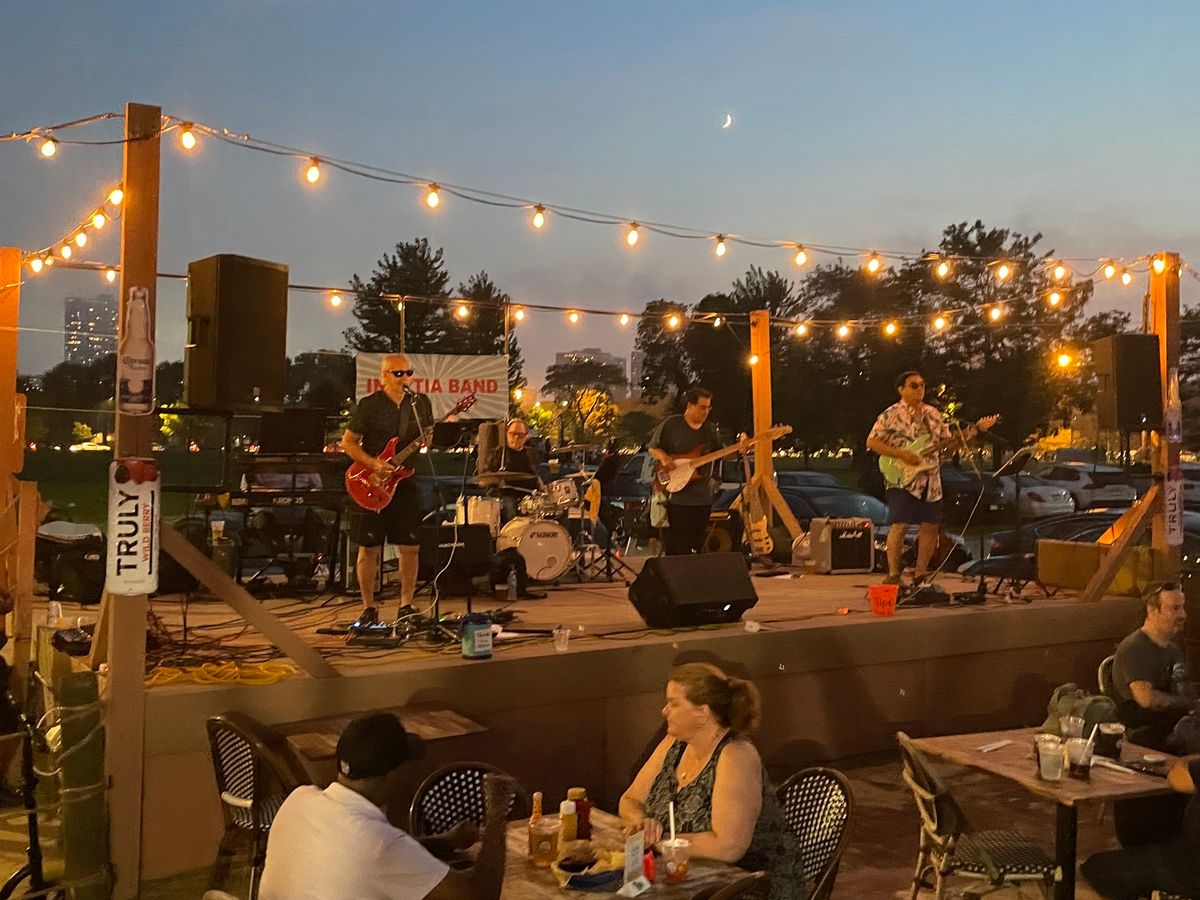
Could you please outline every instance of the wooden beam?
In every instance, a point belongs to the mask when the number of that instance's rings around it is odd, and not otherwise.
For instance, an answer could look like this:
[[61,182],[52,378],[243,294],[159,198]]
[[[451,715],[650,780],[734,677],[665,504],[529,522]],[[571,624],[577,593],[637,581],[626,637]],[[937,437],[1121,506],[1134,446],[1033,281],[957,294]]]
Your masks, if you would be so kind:
[[[1163,273],[1156,273],[1152,265],[1149,274],[1149,291],[1150,321],[1152,332],[1159,336],[1161,382],[1163,391],[1162,405],[1165,412],[1170,373],[1178,371],[1180,348],[1179,318],[1180,310],[1180,257],[1178,253],[1166,252],[1157,255],[1164,261]],[[1166,541],[1166,505],[1162,503],[1158,514],[1154,519],[1152,531],[1152,545],[1164,566],[1166,578],[1178,579],[1181,569],[1181,547],[1170,547]],[[1152,472],[1165,478],[1170,469],[1179,465],[1180,447],[1178,442],[1168,442],[1163,435],[1154,446],[1152,456]]]
[[[751,366],[753,424],[754,434],[760,434],[772,427],[771,340],[770,313],[766,310],[755,310],[750,313],[750,355],[755,361]],[[803,534],[802,528],[776,486],[773,467],[773,441],[764,438],[756,441],[754,475],[746,489],[757,489],[763,493],[769,525],[773,509],[794,539]]]
[[313,648],[274,615],[263,607],[258,601],[168,523],[162,521],[160,536],[162,549],[249,623],[311,676],[315,678],[339,677],[340,673]]
[[13,625],[13,676],[10,683],[14,695],[23,702],[26,694],[33,629],[34,572],[37,529],[42,517],[42,506],[36,482],[21,481],[17,493],[19,521],[16,554],[16,589],[14,594]]
[[1162,509],[1161,498],[1162,488],[1160,483],[1154,482],[1144,496],[1118,521],[1124,521],[1124,526],[1102,559],[1098,567],[1079,598],[1086,602],[1094,602],[1101,599],[1126,557],[1150,524],[1150,520]]

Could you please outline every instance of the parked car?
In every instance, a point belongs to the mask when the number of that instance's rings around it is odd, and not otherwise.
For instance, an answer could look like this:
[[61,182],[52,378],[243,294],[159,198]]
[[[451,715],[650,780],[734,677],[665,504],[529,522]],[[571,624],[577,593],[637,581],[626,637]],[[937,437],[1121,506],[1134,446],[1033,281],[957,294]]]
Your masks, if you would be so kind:
[[[1034,552],[1036,540],[1095,541],[1126,511],[1122,509],[1101,508],[1034,522],[1021,527],[1019,537],[1012,529],[992,534],[989,556]],[[1185,570],[1200,570],[1200,512],[1184,511],[1184,537],[1181,555]],[[1150,539],[1150,529],[1146,529],[1141,542],[1146,544]]]
[[951,465],[942,465],[941,470],[944,515],[947,521],[963,524],[974,513],[972,521],[979,522],[1001,518],[1011,510],[1011,504],[1007,501],[1000,485],[992,475],[985,473],[981,476],[972,471],[959,469]]
[[[1182,464],[1181,469],[1183,478],[1184,498],[1185,508],[1200,509],[1200,465],[1192,464]],[[1144,464],[1140,464],[1131,467],[1128,473],[1139,497],[1145,493],[1152,481],[1149,466]]]
[[[1019,511],[1022,518],[1039,518],[1064,515],[1076,512],[1075,500],[1067,489],[1050,484],[1038,476],[1022,473],[1020,477],[1020,502]],[[998,480],[1004,493],[1006,502],[1010,507],[1016,503],[1017,476],[1000,476]]]
[[1092,465],[1086,463],[1067,462],[1052,464],[1035,473],[1048,484],[1069,490],[1078,510],[1085,510],[1097,507],[1127,507],[1136,500],[1137,492],[1130,477],[1119,467]]
[[781,489],[789,487],[819,487],[839,489],[846,489],[844,484],[835,476],[829,473],[809,470],[790,470],[786,471],[776,471],[776,483]]

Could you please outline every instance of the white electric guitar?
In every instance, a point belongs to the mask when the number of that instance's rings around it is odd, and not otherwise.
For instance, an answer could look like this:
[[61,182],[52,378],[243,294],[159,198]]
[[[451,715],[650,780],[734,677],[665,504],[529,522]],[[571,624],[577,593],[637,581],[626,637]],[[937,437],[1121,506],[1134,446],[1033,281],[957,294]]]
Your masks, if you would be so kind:
[[668,493],[675,493],[683,489],[692,481],[700,476],[700,470],[705,466],[717,460],[735,453],[745,451],[754,445],[756,441],[763,439],[775,440],[792,432],[791,426],[776,426],[758,435],[746,438],[733,445],[702,455],[700,445],[687,453],[671,456],[672,466],[668,467],[661,462],[656,463],[653,479],[657,488]]

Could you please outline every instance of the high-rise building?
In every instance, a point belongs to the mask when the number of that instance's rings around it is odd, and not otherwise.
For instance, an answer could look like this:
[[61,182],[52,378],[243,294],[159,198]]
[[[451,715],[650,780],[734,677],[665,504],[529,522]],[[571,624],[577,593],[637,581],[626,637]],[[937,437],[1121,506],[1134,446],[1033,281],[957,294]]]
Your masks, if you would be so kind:
[[645,351],[635,350],[631,352],[630,363],[630,375],[629,382],[631,395],[637,397],[641,396],[641,385],[643,373],[645,357]]
[[[555,356],[555,365],[562,365],[573,362],[582,362],[593,361],[618,367],[623,378],[628,378],[628,371],[625,357],[605,352],[598,348],[582,348],[582,349],[558,352]],[[628,396],[628,388],[622,387],[614,389],[613,396],[618,399]]]
[[64,304],[64,361],[79,364],[91,363],[108,353],[115,353],[117,346],[117,307],[114,295],[105,294],[92,297],[66,297]]

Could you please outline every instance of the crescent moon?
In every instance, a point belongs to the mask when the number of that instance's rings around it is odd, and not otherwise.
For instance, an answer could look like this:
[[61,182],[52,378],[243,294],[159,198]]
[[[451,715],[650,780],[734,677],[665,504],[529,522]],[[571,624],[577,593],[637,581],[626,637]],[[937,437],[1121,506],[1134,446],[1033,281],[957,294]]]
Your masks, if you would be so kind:
[[720,128],[726,129],[730,127],[733,121],[732,115],[727,113],[724,121]]

